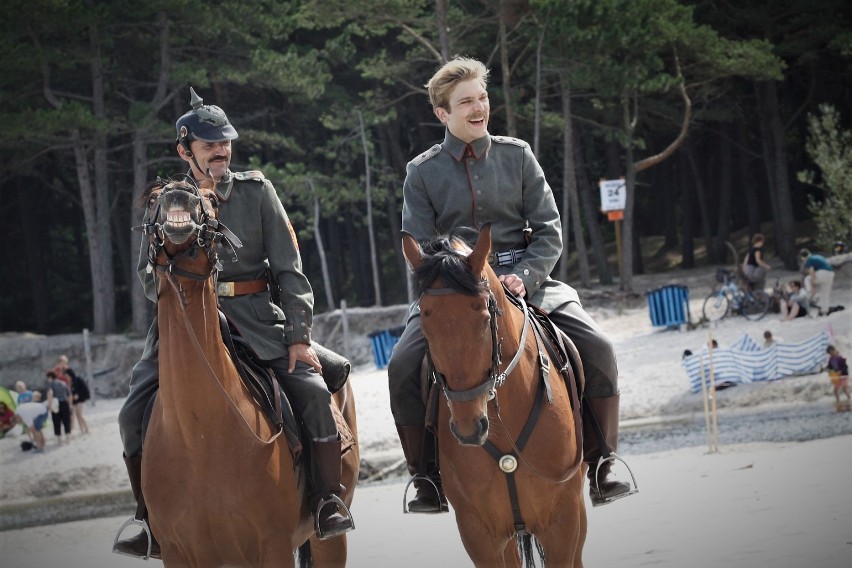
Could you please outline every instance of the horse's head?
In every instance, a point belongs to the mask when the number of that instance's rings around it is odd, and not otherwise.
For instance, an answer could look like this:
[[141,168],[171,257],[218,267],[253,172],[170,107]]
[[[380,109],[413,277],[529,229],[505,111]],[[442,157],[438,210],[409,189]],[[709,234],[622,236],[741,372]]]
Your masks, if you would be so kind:
[[487,224],[481,231],[473,251],[458,239],[442,237],[421,247],[410,235],[403,235],[404,253],[414,272],[415,289],[420,298],[421,329],[428,344],[428,353],[437,378],[447,399],[450,412],[450,428],[455,437],[464,445],[483,445],[488,435],[487,402],[493,397],[499,356],[496,317],[499,311],[494,293],[502,286],[486,262],[491,246],[491,229]]
[[[156,267],[169,266],[172,271],[178,262],[194,264],[195,269],[201,268],[210,273],[217,262],[216,245],[223,244],[235,258],[234,247],[242,246],[238,239],[218,221],[218,197],[210,185],[203,183],[196,185],[191,179],[165,180],[159,179],[148,188],[145,196],[147,205],[147,222],[142,226],[149,239],[149,264]],[[193,271],[193,267],[183,266],[183,270]],[[198,250],[202,250],[207,254],[197,255]],[[208,264],[207,269],[199,265]]]

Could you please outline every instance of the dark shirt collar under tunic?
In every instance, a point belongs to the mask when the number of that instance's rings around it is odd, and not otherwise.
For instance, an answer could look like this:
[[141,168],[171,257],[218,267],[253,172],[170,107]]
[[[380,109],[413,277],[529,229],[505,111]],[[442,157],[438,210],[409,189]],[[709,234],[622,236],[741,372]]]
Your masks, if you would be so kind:
[[479,159],[487,152],[491,145],[491,138],[489,134],[473,141],[469,144],[464,142],[450,133],[449,129],[446,129],[443,146],[456,161],[461,161],[465,155],[467,148],[470,147],[473,153],[474,159]]

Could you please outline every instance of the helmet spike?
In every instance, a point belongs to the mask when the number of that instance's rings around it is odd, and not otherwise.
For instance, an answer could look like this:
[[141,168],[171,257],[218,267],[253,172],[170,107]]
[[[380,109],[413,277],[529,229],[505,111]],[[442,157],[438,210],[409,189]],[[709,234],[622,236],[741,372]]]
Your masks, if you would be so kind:
[[197,95],[194,89],[190,86],[191,98],[190,104],[193,110],[198,110],[203,104],[203,99]]

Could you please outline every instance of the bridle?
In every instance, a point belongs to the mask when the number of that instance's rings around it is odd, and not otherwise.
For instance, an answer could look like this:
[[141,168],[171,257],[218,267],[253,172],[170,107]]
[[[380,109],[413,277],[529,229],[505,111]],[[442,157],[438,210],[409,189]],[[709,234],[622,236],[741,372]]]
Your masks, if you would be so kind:
[[[494,458],[505,475],[510,486],[509,492],[517,527],[522,524],[513,476],[519,460],[536,476],[552,483],[562,483],[572,478],[580,468],[583,453],[578,452],[577,457],[564,474],[556,478],[545,475],[524,458],[522,450],[534,430],[543,404],[553,401],[549,379],[550,360],[543,350],[544,338],[537,324],[531,320],[530,311],[523,297],[514,295],[502,283],[504,294],[508,301],[524,313],[524,321],[518,347],[512,359],[503,371],[499,372],[501,361],[501,341],[498,331],[497,316],[505,315],[503,309],[498,306],[496,297],[489,287],[487,279],[482,279],[483,284],[488,291],[487,305],[490,317],[489,325],[492,342],[492,363],[486,380],[478,386],[464,390],[450,390],[443,374],[437,372],[427,346],[428,367],[431,378],[440,386],[448,402],[463,402],[473,400],[488,392],[488,402],[494,402],[498,422],[500,423],[513,450],[512,454],[505,454],[487,439],[482,448]],[[538,348],[539,369],[541,379],[532,410],[518,439],[514,441],[502,419],[497,392],[518,364],[524,351],[529,328],[532,328]],[[479,296],[474,294],[467,294],[451,288],[428,288],[422,294],[438,296],[454,294]],[[572,405],[578,406],[579,402],[575,391]],[[577,433],[578,447],[581,447],[581,434]],[[566,372],[567,364],[559,370],[561,374]]]
[[[482,282],[488,291],[487,304],[489,315],[489,323],[492,346],[491,366],[486,380],[478,386],[464,390],[451,390],[448,385],[445,376],[437,371],[431,359],[431,354],[427,348],[427,356],[429,363],[429,368],[433,378],[441,388],[448,401],[453,402],[464,402],[476,399],[487,392],[489,401],[496,398],[497,389],[503,385],[506,379],[519,363],[530,325],[528,309],[523,309],[524,321],[520,339],[519,348],[512,359],[503,371],[499,372],[501,361],[501,342],[498,331],[497,317],[505,315],[503,311],[497,304],[495,295],[489,288],[488,280],[483,278]],[[451,288],[428,288],[422,293],[426,295],[438,296],[463,293]],[[503,292],[510,294],[505,287]]]
[[[229,229],[217,219],[208,200],[204,198],[191,177],[186,175],[179,186],[176,180],[157,180],[163,183],[162,188],[156,199],[156,206],[140,227],[135,227],[149,237],[149,244],[147,254],[147,272],[157,271],[166,273],[168,281],[178,287],[182,301],[184,300],[182,291],[174,276],[180,276],[195,280],[202,281],[219,272],[222,268],[217,252],[218,245],[230,254],[232,262],[237,260],[236,249],[242,246],[240,239]],[[194,233],[195,239],[188,248],[175,255],[171,255],[164,249],[165,237],[163,225],[159,222],[162,209],[168,193],[174,191],[182,191],[186,193],[192,207],[201,207],[200,224],[196,224],[196,229],[187,236],[187,241]],[[187,257],[193,258],[203,250],[211,262],[210,272],[203,274],[197,274],[180,268],[177,263]],[[161,250],[165,255],[167,264],[158,264],[157,259]]]

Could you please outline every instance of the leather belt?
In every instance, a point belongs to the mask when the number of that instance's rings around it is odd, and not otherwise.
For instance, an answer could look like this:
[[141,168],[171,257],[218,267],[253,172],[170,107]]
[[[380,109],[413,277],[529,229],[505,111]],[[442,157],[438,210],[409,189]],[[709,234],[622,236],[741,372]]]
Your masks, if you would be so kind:
[[217,295],[221,297],[230,297],[239,296],[262,292],[268,290],[268,282],[266,278],[250,281],[218,282],[216,288]]
[[524,253],[526,249],[514,249],[506,251],[493,253],[489,254],[487,258],[488,263],[492,266],[511,266],[521,262]]

